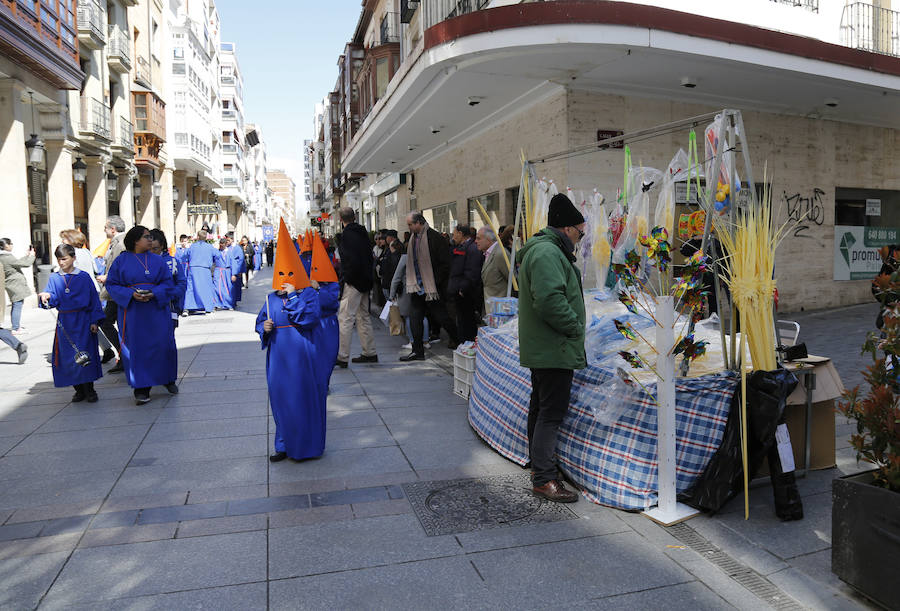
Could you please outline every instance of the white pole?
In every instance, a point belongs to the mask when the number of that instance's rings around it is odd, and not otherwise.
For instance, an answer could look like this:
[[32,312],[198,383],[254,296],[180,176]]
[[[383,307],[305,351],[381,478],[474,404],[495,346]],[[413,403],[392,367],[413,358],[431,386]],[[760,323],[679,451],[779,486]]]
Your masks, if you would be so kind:
[[660,357],[657,361],[656,368],[658,376],[657,387],[657,401],[658,405],[657,422],[658,466],[658,504],[656,508],[644,512],[646,516],[663,525],[671,525],[695,515],[700,512],[676,502],[676,493],[675,375],[675,355],[670,353],[674,343],[674,298],[670,295],[659,297],[656,309],[656,317],[659,323],[656,329],[656,348]]

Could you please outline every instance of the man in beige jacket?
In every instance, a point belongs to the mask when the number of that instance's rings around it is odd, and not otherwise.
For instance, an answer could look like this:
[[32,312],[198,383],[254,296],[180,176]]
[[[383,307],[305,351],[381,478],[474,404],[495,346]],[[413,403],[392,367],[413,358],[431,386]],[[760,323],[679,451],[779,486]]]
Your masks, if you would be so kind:
[[507,264],[500,249],[503,247],[490,227],[484,226],[478,230],[476,237],[476,245],[485,255],[485,260],[481,270],[481,274],[485,305],[484,313],[488,312],[487,304],[490,297],[506,297],[509,272]]

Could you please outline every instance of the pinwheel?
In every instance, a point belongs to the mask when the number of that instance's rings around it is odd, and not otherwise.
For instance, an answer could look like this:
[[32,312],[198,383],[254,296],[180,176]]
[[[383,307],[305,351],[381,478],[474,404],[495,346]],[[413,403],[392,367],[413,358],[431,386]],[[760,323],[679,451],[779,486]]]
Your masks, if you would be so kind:
[[626,338],[635,342],[639,338],[645,342],[651,349],[658,353],[652,343],[645,338],[629,323],[614,319],[613,321],[617,330]]

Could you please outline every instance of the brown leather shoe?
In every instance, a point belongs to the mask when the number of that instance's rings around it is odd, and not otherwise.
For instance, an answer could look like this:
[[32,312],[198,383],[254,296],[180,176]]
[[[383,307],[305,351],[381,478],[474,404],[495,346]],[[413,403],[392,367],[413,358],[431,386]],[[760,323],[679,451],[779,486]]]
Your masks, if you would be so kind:
[[578,498],[578,494],[565,488],[563,484],[557,480],[552,480],[542,486],[537,487],[533,487],[533,493],[538,496],[554,502],[567,503],[577,502]]

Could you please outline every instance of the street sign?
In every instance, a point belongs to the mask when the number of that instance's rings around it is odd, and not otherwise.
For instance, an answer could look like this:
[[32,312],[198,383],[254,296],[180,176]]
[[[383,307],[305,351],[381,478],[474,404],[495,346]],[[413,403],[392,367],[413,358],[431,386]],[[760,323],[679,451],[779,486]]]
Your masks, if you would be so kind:
[[215,203],[187,203],[187,211],[188,215],[216,215],[222,212],[219,204]]

